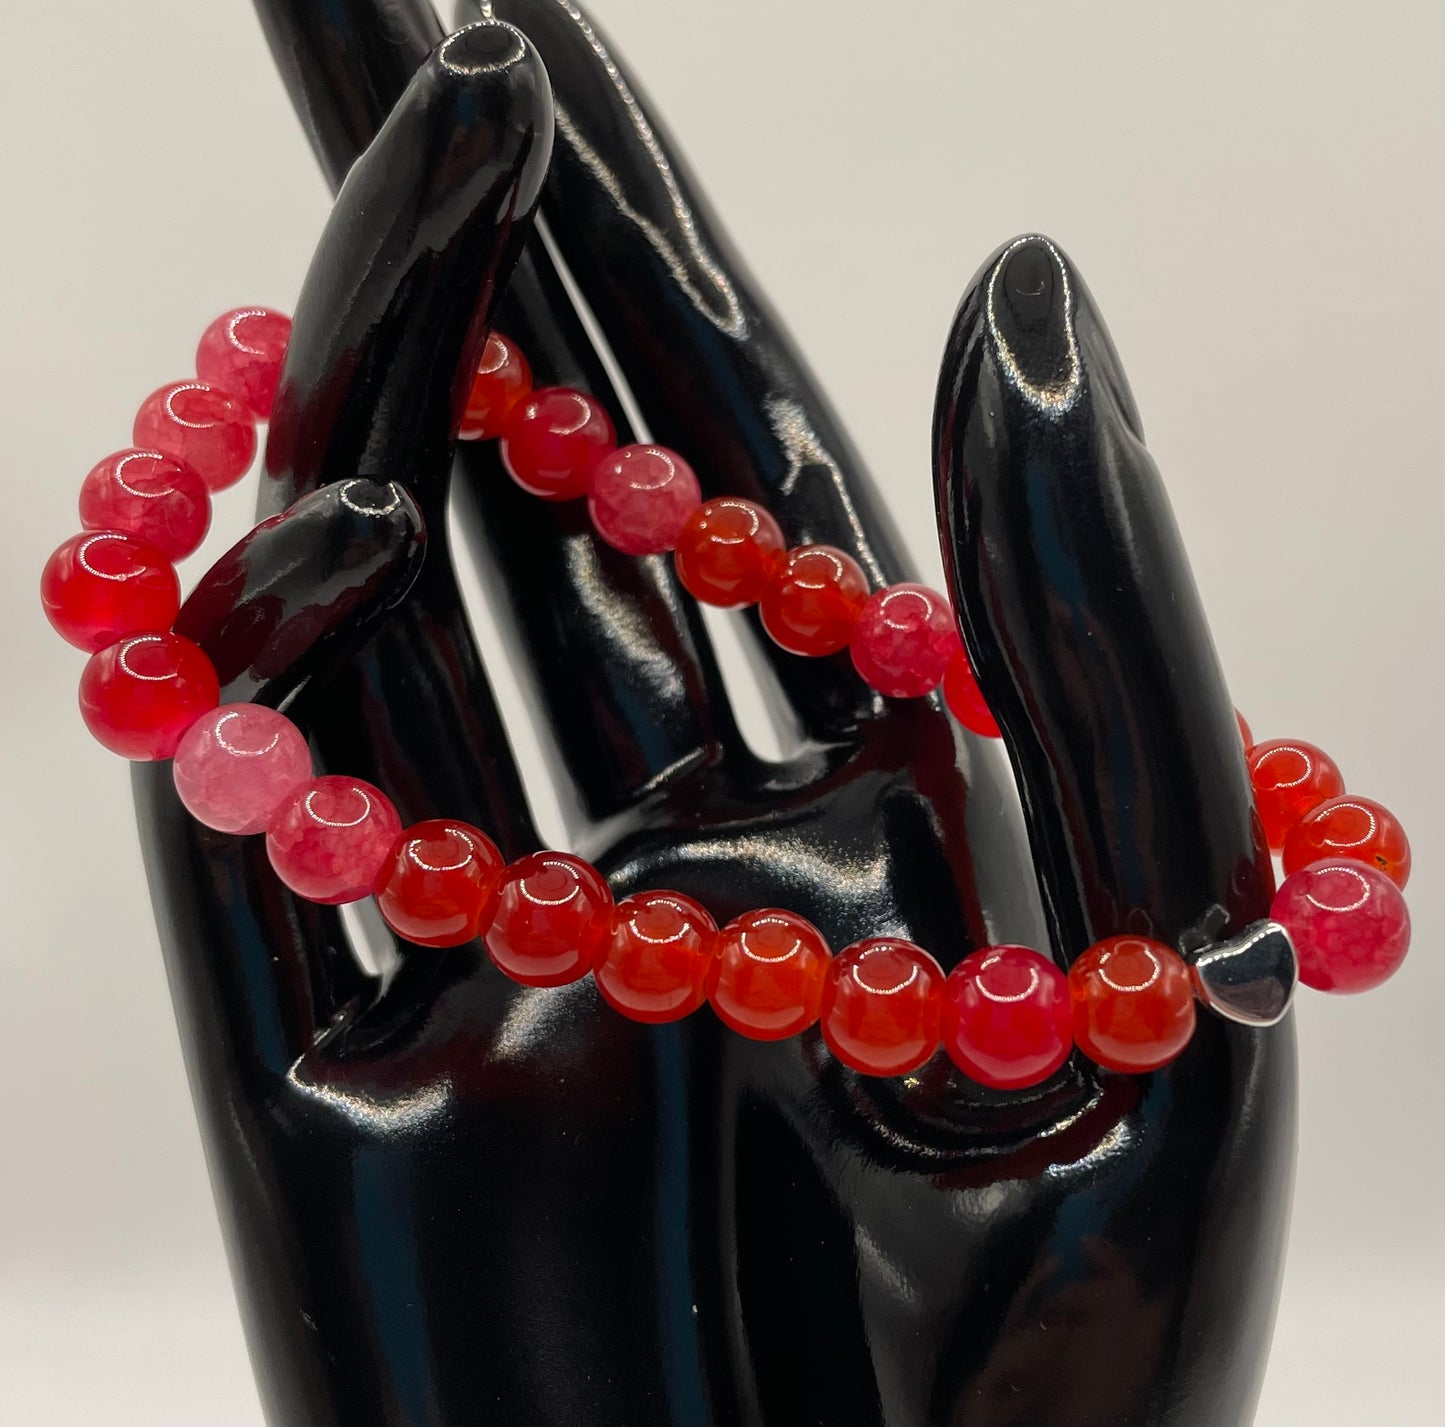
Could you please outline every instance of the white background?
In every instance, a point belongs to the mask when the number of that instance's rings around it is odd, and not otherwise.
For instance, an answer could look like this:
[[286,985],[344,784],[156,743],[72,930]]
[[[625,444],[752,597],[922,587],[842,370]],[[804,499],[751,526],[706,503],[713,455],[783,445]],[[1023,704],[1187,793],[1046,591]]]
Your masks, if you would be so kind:
[[[1267,1427],[1440,1427],[1442,1416],[1442,965],[1441,399],[1445,10],[1436,0],[1388,5],[1030,6],[914,1],[905,18],[878,4],[597,0],[598,17],[643,79],[871,460],[928,578],[939,577],[928,477],[928,428],[937,361],[954,303],[982,257],[1019,230],[1046,230],[1073,256],[1108,318],[1172,493],[1234,694],[1260,736],[1305,736],[1332,751],[1353,787],[1396,808],[1414,838],[1414,958],[1383,992],[1343,1004],[1302,996],[1302,1140],[1288,1273],[1260,1420]],[[163,380],[186,373],[198,330],[222,308],[249,301],[290,308],[327,209],[324,188],[243,0],[6,6],[2,163],[4,481],[0,874],[7,932],[0,944],[0,1423],[5,1427],[258,1424],[144,890],[123,766],[87,740],[74,707],[81,658],[44,626],[35,591],[42,559],[75,528],[74,492],[93,460],[126,442],[135,403]],[[249,493],[222,499],[210,557],[248,525]]]

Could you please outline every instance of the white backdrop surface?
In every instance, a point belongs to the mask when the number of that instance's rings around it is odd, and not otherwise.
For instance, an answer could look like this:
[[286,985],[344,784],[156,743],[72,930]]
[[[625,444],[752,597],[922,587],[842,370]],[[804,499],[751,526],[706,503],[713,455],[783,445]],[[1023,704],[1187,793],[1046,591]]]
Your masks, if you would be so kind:
[[[1329,748],[1355,787],[1396,808],[1414,838],[1414,957],[1385,991],[1343,1004],[1305,995],[1299,1011],[1303,1090],[1297,1208],[1261,1427],[1439,1427],[1444,1419],[1445,1229],[1438,1030],[1445,1001],[1441,745],[1442,385],[1445,225],[1445,10],[1434,0],[1371,7],[1328,4],[1018,6],[920,0],[904,9],[844,0],[597,1],[595,12],[675,129],[718,209],[848,421],[928,579],[940,577],[928,479],[928,429],[936,365],[953,306],[979,261],[1012,233],[1039,228],[1060,241],[1086,276],[1119,346],[1182,526],[1233,692],[1260,737],[1292,733]],[[136,400],[188,364],[199,327],[236,302],[291,306],[326,211],[326,194],[246,4],[79,0],[64,7],[9,6],[4,13],[0,389],[6,432],[0,771],[0,888],[8,931],[0,946],[0,1422],[5,1427],[256,1427],[260,1420],[227,1279],[140,868],[124,767],[87,740],[73,706],[81,658],[50,634],[34,592],[43,557],[75,527],[75,489],[93,460],[126,441]],[[246,528],[248,499],[221,500],[210,557]]]

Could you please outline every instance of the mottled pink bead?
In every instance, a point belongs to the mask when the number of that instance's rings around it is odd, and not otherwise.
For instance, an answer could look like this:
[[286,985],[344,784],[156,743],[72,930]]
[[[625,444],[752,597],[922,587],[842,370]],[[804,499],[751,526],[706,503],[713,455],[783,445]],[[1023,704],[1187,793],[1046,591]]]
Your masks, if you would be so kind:
[[256,435],[251,415],[239,397],[196,380],[172,383],[153,392],[140,406],[133,425],[133,440],[138,447],[159,449],[192,467],[212,492],[230,487],[246,473],[256,452]]
[[622,552],[633,555],[661,554],[675,549],[684,525],[701,504],[700,486],[691,467],[674,451],[655,445],[627,445],[598,460],[590,475],[589,510],[595,527],[604,540]]
[[175,562],[196,550],[209,526],[211,515],[209,495],[199,475],[175,458],[160,452],[128,448],[105,457],[87,474],[80,488],[79,511],[83,528],[94,531],[120,531],[144,540]]
[[1349,859],[1331,858],[1315,862],[1288,877],[1275,895],[1270,916],[1288,930],[1298,955],[1300,980],[1314,989],[1343,993],[1365,991],[1387,980],[1401,964],[1410,943],[1410,919],[1403,895],[1392,879],[1375,867]]
[[257,420],[269,419],[292,325],[287,315],[261,307],[237,308],[221,315],[207,327],[199,342],[196,357],[196,371],[201,380],[237,396]]
[[379,789],[361,779],[340,775],[326,775],[302,784],[285,799],[267,831],[266,844],[271,865],[282,882],[297,894],[315,903],[337,904],[359,900],[371,894],[402,827],[394,806]]
[[305,738],[287,717],[261,705],[242,703],[221,706],[190,725],[176,750],[173,768],[174,783],[183,804],[197,820],[217,831],[235,834],[251,834],[265,831],[287,797],[312,776],[311,758]]
[[887,697],[908,698],[926,695],[938,686],[959,644],[950,605],[940,593],[916,583],[899,583],[874,593],[864,605],[853,632],[850,648],[853,662],[860,676],[873,688]]

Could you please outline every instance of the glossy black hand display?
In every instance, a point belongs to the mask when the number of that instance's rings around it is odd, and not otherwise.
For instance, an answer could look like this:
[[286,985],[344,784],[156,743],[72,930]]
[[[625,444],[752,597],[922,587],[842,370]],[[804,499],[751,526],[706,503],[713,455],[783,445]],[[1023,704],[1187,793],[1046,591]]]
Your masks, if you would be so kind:
[[[309,730],[321,765],[376,780],[408,820],[445,813],[480,824],[510,857],[538,845],[523,786],[456,587],[449,530],[470,543],[573,819],[575,846],[605,869],[618,893],[666,885],[698,897],[721,921],[752,905],[785,905],[813,919],[835,947],[888,930],[916,938],[948,967],[985,940],[1053,941],[1064,961],[1093,936],[1142,928],[1168,939],[1261,916],[1269,893],[1230,706],[1122,372],[1082,282],[1051,244],[1025,239],[986,264],[960,309],[944,365],[937,420],[939,498],[952,591],[1023,786],[1024,820],[997,752],[960,733],[936,701],[873,698],[844,659],[795,660],[746,627],[796,754],[770,763],[743,742],[700,616],[662,559],[630,560],[599,544],[580,510],[524,497],[485,445],[448,453],[465,379],[487,324],[518,337],[542,382],[579,382],[623,411],[555,265],[559,254],[609,343],[646,433],[684,452],[709,494],[741,493],[769,504],[789,537],[843,545],[880,585],[910,574],[855,452],[711,217],[640,93],[588,25],[556,0],[498,4],[496,22],[444,36],[420,5],[265,0],[265,28],[327,174],[344,185],[302,294],[268,448],[263,513],[303,501],[209,576],[181,614],[236,696],[285,704]],[[405,953],[379,977],[360,970],[336,912],[293,899],[271,874],[261,842],[206,832],[178,807],[166,765],[136,767],[137,802],[171,985],[267,1420],[310,1427],[802,1427],[1231,1426],[1249,1421],[1272,1321],[1294,1148],[1291,1027],[1255,1032],[1208,1017],[1177,1064],[1145,1078],[1107,1075],[1078,1058],[1034,1093],[1001,1096],[969,1085],[940,1057],[903,1082],[860,1078],[831,1059],[816,1030],[773,1045],[742,1040],[704,1011],[673,1027],[641,1028],[601,1006],[589,981],[551,992],[517,988],[491,967],[481,946]],[[540,205],[550,244],[527,232],[552,134],[557,133]]]

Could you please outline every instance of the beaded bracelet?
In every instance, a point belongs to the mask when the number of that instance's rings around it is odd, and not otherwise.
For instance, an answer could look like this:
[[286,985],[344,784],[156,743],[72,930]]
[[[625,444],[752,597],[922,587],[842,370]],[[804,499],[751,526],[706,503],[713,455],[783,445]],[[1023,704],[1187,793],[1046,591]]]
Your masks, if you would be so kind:
[[[390,930],[414,946],[448,948],[481,937],[493,964],[521,985],[555,988],[591,974],[604,1001],[631,1020],[672,1022],[708,1001],[724,1024],[753,1039],[780,1040],[818,1023],[833,1055],[862,1074],[906,1075],[943,1049],[965,1075],[996,1090],[1035,1086],[1058,1070],[1075,1046],[1106,1070],[1142,1073],[1168,1064],[1190,1041],[1197,1000],[1243,1024],[1271,1025],[1285,1014],[1296,978],[1317,989],[1354,992],[1382,983],[1404,959],[1411,929],[1403,895],[1411,853],[1400,823],[1375,801],[1347,796],[1338,767],[1314,745],[1284,739],[1256,744],[1238,716],[1260,823],[1286,874],[1267,920],[1188,954],[1142,936],[1114,936],[1092,945],[1064,971],[1033,948],[991,945],[966,956],[947,977],[930,953],[898,936],[867,938],[835,954],[812,923],[782,908],[750,910],[722,927],[689,896],[649,889],[616,902],[601,872],[568,852],[538,851],[509,864],[480,829],[446,818],[403,827],[391,801],[369,782],[343,775],[314,776],[307,739],[285,715],[255,704],[220,705],[219,677],[203,650],[171,630],[181,604],[174,562],[195,550],[210,525],[209,495],[239,481],[256,454],[256,422],[268,420],[289,336],[289,318],[260,307],[227,312],[207,328],[197,349],[197,380],[174,383],[147,397],[134,421],[135,446],[107,457],[86,476],[79,499],[83,531],[55,550],[41,576],[42,604],[58,633],[91,655],[80,682],[81,715],[100,743],[130,759],[171,759],[179,799],[206,827],[237,835],[263,833],[274,872],[299,897],[334,905],[373,896]],[[633,556],[672,553],[680,582],[700,601],[727,608],[758,607],[763,628],[785,651],[814,657],[849,649],[859,674],[884,697],[921,697],[937,689],[965,728],[997,737],[944,596],[919,584],[898,584],[869,595],[865,574],[846,552],[822,544],[787,548],[776,520],[757,503],[729,496],[703,502],[695,473],[677,453],[656,445],[617,446],[613,422],[593,396],[564,387],[533,390],[529,364],[513,342],[491,334],[470,391],[460,437],[499,440],[503,465],[519,486],[548,501],[586,498],[599,537]]]

